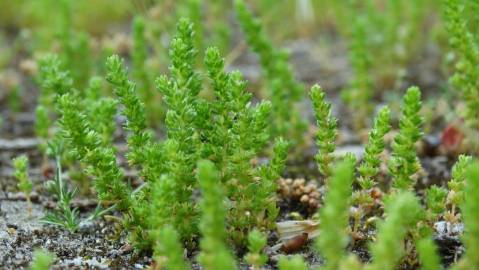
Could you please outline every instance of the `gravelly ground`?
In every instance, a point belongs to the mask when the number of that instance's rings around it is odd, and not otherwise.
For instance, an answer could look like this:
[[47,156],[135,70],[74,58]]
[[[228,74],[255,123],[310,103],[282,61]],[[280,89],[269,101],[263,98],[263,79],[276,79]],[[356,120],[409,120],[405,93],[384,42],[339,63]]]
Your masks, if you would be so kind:
[[124,232],[119,236],[115,236],[114,227],[112,223],[101,220],[82,226],[78,233],[71,233],[56,227],[48,226],[39,223],[39,219],[45,214],[46,209],[42,206],[35,203],[30,217],[27,210],[27,203],[23,201],[17,201],[1,200],[0,218],[0,269],[22,269],[28,266],[31,260],[32,252],[35,248],[42,248],[56,255],[55,269],[145,269],[152,261],[147,257],[136,256],[128,244]]

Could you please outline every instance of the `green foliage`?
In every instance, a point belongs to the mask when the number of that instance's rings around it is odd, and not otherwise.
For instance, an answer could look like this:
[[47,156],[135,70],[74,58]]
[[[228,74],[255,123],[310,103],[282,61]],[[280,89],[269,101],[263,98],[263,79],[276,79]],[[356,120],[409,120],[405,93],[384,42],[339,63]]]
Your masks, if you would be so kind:
[[[194,69],[194,64],[197,52],[193,45],[194,39],[193,25],[186,19],[181,19],[177,26],[177,33],[175,37],[171,42],[170,49],[171,67],[170,65],[171,79],[164,76],[162,76],[156,80],[156,86],[162,95],[168,110],[165,121],[168,138],[174,138],[180,145],[180,150],[187,155],[192,155],[199,143],[199,139],[195,131],[196,124],[202,120],[203,115],[198,114],[198,97],[201,87],[201,81],[199,75]],[[191,162],[195,165],[195,159]]]
[[153,256],[157,265],[157,269],[181,270],[185,270],[190,269],[189,265],[185,261],[183,257],[183,248],[180,242],[179,236],[176,230],[170,226],[165,226],[157,232],[157,240],[154,247],[154,254]]
[[237,269],[232,255],[226,245],[227,233],[225,229],[226,225],[225,221],[227,212],[223,203],[224,197],[224,192],[219,184],[220,178],[219,173],[215,168],[213,163],[209,161],[200,161],[198,164],[198,178],[202,193],[202,198],[200,206],[201,210],[201,217],[200,230],[203,237],[200,242],[201,251],[198,258],[201,265],[206,269],[223,269],[227,270],[232,269]]
[[29,178],[28,173],[28,157],[24,155],[18,157],[13,159],[14,173],[15,178],[18,180],[18,188],[23,192],[24,192],[27,197],[28,198],[33,186],[32,183]]
[[73,81],[68,71],[64,71],[62,63],[57,55],[50,54],[38,60],[39,72],[38,79],[41,89],[36,110],[36,115],[35,130],[38,136],[44,141],[42,146],[45,147],[46,142],[49,138],[50,132],[55,120],[54,108],[57,97],[71,91],[73,85]]
[[338,269],[341,270],[359,270],[363,269],[363,265],[362,264],[356,255],[349,255],[349,256],[342,260],[341,261]]
[[47,108],[46,107],[42,105],[38,105],[35,111],[35,132],[38,137],[44,141],[46,141],[49,137],[49,128],[51,125],[49,117]]
[[106,97],[102,97],[101,91],[103,84],[101,77],[92,77],[89,82],[88,86],[85,90],[85,94],[84,105],[86,113],[92,127],[102,138],[103,145],[107,147],[112,145],[113,141],[114,133],[116,129],[116,123],[115,118],[117,110],[117,101],[111,98]]
[[267,256],[265,255],[263,250],[267,244],[267,240],[266,236],[257,230],[252,230],[248,235],[248,252],[245,257],[246,262],[251,266],[253,270],[259,270],[267,261]]
[[153,84],[150,72],[147,68],[147,63],[149,52],[148,44],[146,38],[146,26],[145,19],[141,16],[135,16],[133,23],[133,45],[131,53],[133,72],[133,76],[138,85],[137,89],[141,101],[145,104],[146,110],[146,114],[149,125],[158,126],[159,120],[163,118],[164,114],[163,107],[159,104],[160,102],[156,95],[152,86]]
[[192,236],[197,232],[198,216],[197,210],[191,200],[192,191],[197,185],[194,172],[201,148],[201,144],[199,140],[199,123],[204,124],[205,122],[202,118],[208,116],[200,114],[198,105],[199,101],[198,95],[201,88],[201,81],[198,74],[194,69],[194,64],[197,53],[193,45],[194,32],[192,24],[186,19],[181,19],[177,26],[177,34],[171,43],[170,50],[171,64],[170,68],[172,77],[162,76],[156,80],[156,87],[162,94],[168,108],[165,123],[168,139],[162,148],[167,161],[164,165],[152,170],[152,173],[157,174],[167,173],[167,176],[163,176],[168,182],[154,184],[154,189],[157,194],[164,194],[163,198],[171,198],[171,201],[164,200],[155,195],[153,205],[157,204],[156,210],[161,212],[160,217],[153,223],[164,224],[170,224],[177,229],[182,239],[191,240]]
[[198,212],[195,204],[191,200],[192,188],[196,186],[195,176],[191,173],[192,168],[189,166],[189,162],[183,152],[179,151],[179,142],[170,139],[164,143],[162,151],[162,159],[165,159],[165,171],[160,178],[152,183],[151,198],[151,205],[149,217],[149,227],[155,229],[170,224],[178,231],[182,240],[191,241],[193,236],[198,233]]
[[45,251],[38,249],[34,251],[33,255],[33,259],[31,264],[29,268],[31,270],[49,270],[54,260],[53,255]]
[[321,234],[317,241],[317,248],[324,257],[326,261],[324,269],[337,269],[341,261],[345,256],[345,249],[348,243],[348,236],[347,231],[349,223],[349,211],[350,203],[349,203],[352,191],[352,185],[354,177],[354,162],[349,158],[336,165],[331,178],[327,186],[327,192],[324,201],[324,206],[320,209],[319,216],[321,222],[320,226]]
[[[146,68],[150,50],[147,40],[147,18],[136,17],[133,25],[132,76],[138,84],[129,79],[125,63],[116,54],[107,60],[107,79],[113,87],[116,99],[102,97],[102,79],[94,76],[87,87],[83,87],[92,70],[88,36],[74,30],[75,1],[63,0],[58,3],[60,19],[55,28],[59,39],[58,56],[49,55],[39,61],[41,90],[36,115],[35,131],[43,143],[65,139],[66,154],[73,154],[92,179],[101,204],[114,206],[105,210],[98,209],[84,221],[71,205],[75,192],[62,177],[60,144],[51,146],[56,162],[55,178],[46,185],[59,203],[42,221],[76,231],[82,224],[118,206],[134,247],[153,252],[158,268],[190,269],[183,246],[190,248],[200,243],[199,262],[204,269],[236,269],[232,247],[242,256],[247,243],[249,252],[244,259],[255,269],[261,269],[266,263],[265,247],[267,243],[266,233],[274,227],[279,211],[277,204],[277,181],[284,170],[290,144],[283,136],[297,145],[302,141],[305,126],[298,110],[304,88],[294,77],[287,53],[274,47],[260,24],[241,0],[235,1],[238,18],[248,44],[259,57],[270,102],[257,101],[246,90],[246,82],[239,71],[228,72],[219,49],[214,47],[204,50],[205,38],[216,25],[207,12],[215,9],[213,17],[229,18],[227,1],[209,1],[191,0],[171,4],[190,16],[196,25],[185,19],[180,20],[169,50],[171,59],[170,72],[155,81],[158,93],[151,93],[153,71]],[[474,199],[478,192],[479,164],[471,165],[471,157],[461,156],[453,169],[449,190],[434,186],[425,191],[426,220],[422,220],[424,214],[416,197],[407,191],[414,189],[414,175],[420,167],[414,144],[421,138],[420,91],[414,87],[409,89],[404,99],[398,134],[394,139],[389,167],[393,180],[392,194],[373,194],[385,146],[384,138],[390,129],[390,113],[387,107],[380,110],[370,133],[363,160],[358,169],[359,193],[367,197],[370,209],[360,207],[350,209],[355,160],[349,155],[339,164],[334,163],[335,142],[338,136],[337,125],[323,91],[316,84],[310,92],[318,127],[316,160],[327,186],[324,204],[320,211],[318,248],[326,260],[325,269],[363,269],[357,256],[347,254],[349,213],[357,210],[362,213],[354,225],[364,223],[364,227],[353,228],[352,235],[365,241],[378,237],[371,246],[372,264],[365,269],[394,269],[407,251],[414,251],[413,240],[423,269],[440,269],[440,263],[432,237],[418,237],[451,206],[454,215],[460,205],[466,227],[464,238],[466,253],[458,268],[479,269],[479,260],[473,256],[479,251],[478,207]],[[353,76],[345,95],[355,119],[356,128],[363,128],[372,108],[369,103],[375,89],[390,86],[391,78],[375,80],[377,74],[398,73],[405,65],[418,29],[422,22],[421,14],[426,0],[412,1],[389,0],[383,1],[348,1],[346,15],[339,24],[348,24],[348,16],[359,10],[364,12],[352,19],[350,54]],[[444,0],[447,25],[458,63],[452,81],[464,96],[468,109],[468,123],[479,127],[477,108],[479,49],[466,21],[477,24],[461,6],[461,0]],[[128,142],[127,159],[139,172],[138,180],[145,181],[137,190],[131,190],[118,163],[113,143],[118,103],[124,116]],[[20,187],[27,195],[33,189],[28,179],[26,158],[22,157],[13,160]],[[307,269],[306,263],[299,257],[280,257],[278,269]],[[165,124],[160,133],[165,138],[155,142],[147,124],[154,124],[153,118],[164,116]],[[380,222],[377,235],[369,226],[381,215],[385,203],[385,220]],[[252,4],[261,9],[276,8],[275,1],[264,0]],[[164,97],[164,106],[155,102],[159,93]],[[465,7],[477,10],[478,5],[469,1]],[[385,47],[373,58],[369,55],[379,47]],[[11,99],[18,104],[18,87]],[[205,99],[200,92],[209,92]],[[342,6],[335,1],[334,8]]]
[[285,137],[295,145],[301,144],[306,126],[297,107],[303,96],[304,90],[303,86],[296,80],[288,62],[289,55],[286,51],[275,49],[270,41],[265,34],[259,21],[254,18],[252,13],[247,8],[243,0],[235,0],[235,7],[240,25],[243,31],[248,44],[254,52],[259,55],[266,86],[268,90],[268,96],[271,101],[273,109],[272,114],[272,135]]
[[[288,146],[284,140],[278,139],[273,150],[273,157],[270,163],[264,166],[255,166],[250,162],[259,155],[270,139],[268,121],[272,104],[263,101],[256,106],[251,106],[251,95],[245,91],[246,84],[239,72],[224,72],[224,61],[221,57],[217,48],[208,48],[205,54],[205,63],[215,99],[210,102],[199,98],[198,94],[202,86],[198,74],[194,69],[194,58],[196,51],[193,46],[193,35],[191,23],[182,19],[178,25],[178,32],[171,45],[170,54],[172,59],[171,78],[162,75],[157,81],[157,87],[162,94],[168,109],[165,123],[169,140],[174,140],[177,148],[172,152],[178,157],[174,159],[178,163],[178,169],[169,174],[179,184],[176,189],[180,192],[176,200],[185,206],[190,200],[192,187],[196,185],[192,176],[197,161],[200,157],[212,160],[220,171],[221,183],[225,185],[226,194],[232,203],[228,217],[231,238],[238,244],[243,245],[248,231],[257,226],[272,227],[278,212],[274,198],[276,190],[276,181],[284,167]],[[195,216],[192,212],[189,216]]]
[[30,215],[32,211],[32,206],[30,198],[30,194],[32,190],[33,186],[33,185],[28,175],[28,157],[24,155],[18,157],[13,159],[14,172],[14,176],[18,181],[18,188],[25,194],[28,204],[28,209]]
[[431,221],[436,221],[440,215],[444,213],[445,211],[446,202],[446,198],[448,191],[446,188],[435,186],[431,186],[430,188],[426,190],[426,204]]
[[306,264],[301,256],[297,255],[291,257],[281,256],[278,263],[278,268],[281,270],[307,270],[308,268],[307,264]]
[[58,209],[49,213],[40,220],[47,224],[56,225],[67,229],[72,232],[74,232],[78,229],[80,221],[79,212],[77,208],[71,208],[70,204],[77,191],[76,189],[70,190],[64,180],[62,174],[61,160],[62,150],[62,145],[60,141],[49,145],[49,151],[54,155],[56,163],[55,173],[53,181],[46,182],[46,187],[48,191],[56,196],[58,201],[57,202]]
[[422,27],[427,16],[425,12],[428,10],[425,0],[411,1],[389,0],[384,2],[383,8],[379,8],[374,1],[369,1],[367,9],[368,16],[371,21],[369,30],[371,43],[370,50],[375,52],[375,56],[373,59],[373,68],[379,80],[384,83],[383,87],[387,90],[398,87],[407,70],[407,65],[417,57],[429,36],[423,33]]
[[60,19],[56,29],[61,48],[61,53],[60,55],[62,60],[70,71],[76,85],[80,87],[83,87],[87,81],[90,75],[92,67],[89,40],[88,34],[74,30],[72,19],[73,9],[73,0],[62,0],[58,2],[59,8],[59,17]]
[[204,48],[204,44],[203,38],[205,34],[203,30],[203,15],[202,8],[204,8],[206,1],[196,0],[187,0],[185,1],[178,2],[176,9],[179,16],[182,17],[188,18],[192,21],[193,25],[193,31],[195,32],[194,41],[194,46],[200,50],[200,56],[203,52]]
[[[249,230],[258,225],[269,227],[274,223],[278,211],[275,203],[276,181],[282,172],[287,155],[288,143],[281,139],[277,140],[273,149],[273,158],[268,166],[255,167],[251,164],[251,160],[257,157],[269,139],[268,119],[272,104],[263,101],[254,107],[250,105],[252,95],[245,91],[246,84],[239,72],[224,73],[224,60],[220,57],[218,48],[209,48],[206,53],[205,62],[217,102],[209,103],[211,120],[204,123],[207,127],[203,133],[207,143],[203,146],[202,155],[213,157],[221,171],[222,181],[226,185],[228,197],[233,201],[234,205],[231,210],[229,222],[234,230],[230,233],[235,242],[243,242]],[[268,219],[264,224],[257,224],[264,219]]]
[[421,166],[417,157],[415,148],[415,144],[422,136],[421,126],[423,121],[420,115],[421,105],[421,93],[418,87],[410,87],[404,97],[402,107],[402,113],[399,125],[400,129],[392,144],[392,156],[389,162],[389,169],[394,180],[393,187],[400,190],[409,190],[413,188],[414,182],[411,176],[418,171]]
[[331,173],[331,168],[334,157],[332,155],[335,149],[335,143],[337,136],[337,120],[332,116],[331,109],[331,104],[325,101],[325,94],[319,85],[315,85],[311,88],[310,97],[312,102],[318,129],[316,143],[318,150],[316,157],[315,157],[320,171],[326,179],[330,177]]
[[113,85],[115,94],[118,96],[120,102],[124,107],[123,113],[127,119],[125,129],[130,132],[128,139],[129,152],[127,156],[129,163],[133,165],[139,165],[145,163],[145,147],[151,143],[152,138],[152,134],[146,131],[147,124],[146,122],[145,105],[141,102],[136,93],[136,85],[128,79],[127,71],[123,64],[123,62],[117,54],[108,58],[106,65],[108,73],[107,76],[107,80]]
[[101,201],[110,201],[118,203],[119,209],[124,209],[128,206],[130,198],[130,192],[128,187],[123,181],[123,172],[117,164],[115,153],[112,148],[102,146],[101,135],[92,129],[90,124],[87,119],[86,115],[82,111],[82,107],[77,96],[70,94],[65,94],[59,98],[58,103],[59,111],[61,115],[60,126],[62,130],[62,134],[72,148],[71,151],[77,158],[87,166],[87,172],[94,177],[94,185],[99,197]]
[[20,112],[22,104],[21,95],[22,97],[22,89],[20,85],[16,85],[11,87],[8,97],[8,106],[10,110],[13,114]]
[[251,105],[251,95],[245,91],[246,84],[239,72],[224,72],[224,62],[217,48],[209,48],[205,54],[205,64],[214,94],[213,101],[202,99],[197,95],[203,87],[199,72],[194,69],[195,55],[193,25],[184,18],[178,24],[177,33],[170,46],[171,66],[171,77],[161,76],[156,82],[158,90],[162,93],[168,110],[165,123],[167,140],[153,143],[153,136],[147,129],[144,104],[140,101],[133,82],[128,79],[127,71],[118,55],[110,57],[107,62],[107,79],[113,86],[127,120],[125,128],[129,131],[128,140],[128,159],[130,163],[139,167],[141,176],[148,182],[139,190],[132,193],[122,181],[123,172],[116,164],[115,156],[110,144],[103,144],[93,115],[81,112],[84,107],[91,107],[94,99],[99,99],[100,81],[93,79],[86,93],[87,104],[79,102],[78,96],[71,94],[61,96],[59,105],[62,116],[61,126],[76,155],[95,178],[95,183],[100,199],[117,202],[127,218],[125,224],[131,231],[130,237],[135,247],[145,249],[157,241],[155,230],[172,225],[177,231],[181,240],[191,245],[198,232],[199,216],[198,205],[192,198],[194,190],[198,188],[196,177],[198,159],[210,159],[220,171],[218,186],[224,190],[232,206],[227,208],[227,228],[229,239],[240,245],[244,245],[247,233],[254,228],[272,228],[278,212],[275,198],[276,182],[284,168],[289,143],[280,138],[276,140],[269,163],[258,165],[252,162],[262,153],[270,137],[268,122],[271,105],[265,101],[255,106]]
[[269,164],[259,167],[259,175],[261,175],[261,181],[259,185],[252,185],[257,187],[257,189],[254,196],[256,213],[261,214],[263,217],[265,213],[264,210],[266,208],[268,224],[262,224],[267,228],[272,228],[279,213],[279,209],[276,204],[276,192],[278,189],[277,182],[285,168],[285,164],[287,159],[290,143],[281,138],[279,138],[274,142],[272,158]]
[[151,93],[150,80],[148,72],[145,65],[148,57],[148,51],[147,42],[145,34],[145,24],[144,19],[140,16],[135,16],[133,23],[133,46],[131,54],[135,80],[139,83],[139,88],[141,92],[143,100],[146,101],[151,98]]
[[462,213],[465,229],[462,240],[466,248],[466,252],[462,260],[464,260],[464,264],[469,267],[463,269],[475,269],[479,268],[479,258],[477,255],[479,251],[479,205],[477,202],[477,197],[479,193],[479,162],[475,161],[468,166],[464,194],[464,200],[461,206]]
[[60,96],[70,91],[73,85],[73,80],[69,72],[64,70],[63,63],[57,55],[49,54],[42,58],[38,61],[39,71],[39,80],[41,88],[40,104],[50,108],[56,96]]
[[371,57],[368,45],[366,16],[354,16],[358,19],[354,20],[351,40],[349,57],[353,70],[353,77],[349,83],[349,88],[345,90],[341,93],[353,114],[354,124],[356,130],[360,130],[365,127],[365,122],[369,117],[373,108],[372,107],[370,102],[373,95],[373,85],[370,74],[371,64]]
[[210,35],[209,40],[211,44],[215,44],[220,50],[223,53],[227,52],[230,48],[231,44],[231,40],[232,34],[231,27],[229,23],[229,18],[230,13],[224,11],[232,9],[232,3],[229,1],[209,1],[207,8],[207,12],[210,14],[209,19],[210,19],[209,24]]
[[48,152],[55,157],[55,163],[56,165],[54,179],[50,180],[46,183],[46,189],[57,198],[57,209],[48,213],[46,216],[41,219],[41,222],[66,228],[67,229],[72,232],[77,231],[81,224],[95,219],[114,209],[116,206],[112,206],[106,209],[101,208],[100,204],[98,204],[94,212],[86,218],[82,220],[80,218],[79,212],[77,208],[71,208],[70,204],[77,193],[77,189],[70,189],[64,180],[62,174],[61,158],[63,150],[63,142],[61,141],[55,140],[48,145]]
[[473,35],[468,29],[467,21],[464,17],[464,7],[460,0],[443,0],[444,12],[447,32],[449,33],[449,41],[457,56],[455,69],[455,73],[451,79],[452,84],[457,88],[463,99],[466,104],[466,108],[465,117],[469,125],[475,128],[479,128],[479,102],[477,98],[479,86],[479,82],[475,78],[479,77],[479,71],[477,67],[479,63],[479,48]]
[[448,201],[452,206],[454,212],[455,207],[462,204],[464,199],[464,184],[466,180],[467,176],[467,167],[472,163],[472,157],[464,155],[460,155],[456,163],[452,168],[452,179],[448,183],[449,192],[448,197]]
[[422,213],[421,207],[417,199],[412,193],[406,192],[399,192],[393,196],[386,206],[385,212],[386,214],[386,219],[379,224],[377,236],[377,241],[371,245],[370,250],[372,255],[373,261],[368,269],[374,270],[385,269],[394,269],[401,258],[405,253],[403,245],[403,241],[409,228],[415,227],[417,222],[421,219]]
[[441,261],[437,253],[437,249],[433,240],[430,237],[419,240],[416,244],[416,247],[420,262],[422,270],[438,270],[443,269],[442,264],[441,266]]
[[389,132],[391,128],[390,121],[390,111],[388,107],[383,107],[378,113],[374,121],[374,125],[369,133],[368,143],[366,144],[364,157],[362,162],[358,169],[360,177],[358,181],[362,189],[366,190],[371,188],[375,186],[375,182],[373,178],[379,173],[380,167],[381,162],[380,155],[384,150],[385,146],[384,140],[384,136]]

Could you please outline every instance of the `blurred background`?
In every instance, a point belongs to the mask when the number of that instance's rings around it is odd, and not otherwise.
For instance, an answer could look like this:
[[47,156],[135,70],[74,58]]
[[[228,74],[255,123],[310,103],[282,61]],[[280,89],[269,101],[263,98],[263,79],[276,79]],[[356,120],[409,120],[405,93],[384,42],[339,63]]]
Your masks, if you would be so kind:
[[[147,48],[144,64],[151,82],[160,74],[169,72],[168,45],[179,17],[189,17],[195,24],[197,47],[201,55],[205,48],[212,45],[218,46],[225,57],[229,69],[240,69],[251,83],[249,89],[261,98],[262,79],[258,57],[251,52],[238,25],[232,0],[163,0],[24,0],[22,1],[0,1],[0,108],[5,124],[15,114],[15,120],[29,122],[29,116],[20,114],[31,112],[35,109],[38,67],[37,60],[51,51],[59,55],[73,76],[75,88],[84,88],[93,75],[104,77],[104,64],[106,57],[114,53],[120,54],[130,63],[135,50],[134,31],[136,21]],[[354,84],[358,66],[367,65],[366,76],[373,94],[372,99],[379,103],[388,102],[394,110],[394,103],[409,85],[418,85],[426,96],[431,96],[431,108],[437,108],[438,99],[432,98],[438,95],[449,102],[454,95],[448,89],[447,81],[456,56],[449,52],[447,33],[444,28],[441,7],[436,0],[399,1],[395,0],[247,0],[247,4],[263,26],[266,34],[277,48],[287,48],[296,76],[307,86],[318,82],[340,102],[355,98],[347,96],[342,90]],[[479,22],[478,1],[464,1],[464,12],[470,31],[477,33]],[[4,126],[10,135],[19,134],[12,127]],[[110,91],[105,87],[106,95]]]

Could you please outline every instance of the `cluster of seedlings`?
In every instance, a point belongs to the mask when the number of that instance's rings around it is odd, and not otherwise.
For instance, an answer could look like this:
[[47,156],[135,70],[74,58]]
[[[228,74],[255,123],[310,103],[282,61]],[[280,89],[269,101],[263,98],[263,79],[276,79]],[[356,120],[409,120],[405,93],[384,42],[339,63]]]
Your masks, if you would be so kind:
[[[129,240],[137,253],[151,253],[154,261],[150,268],[177,270],[196,268],[198,264],[204,269],[238,269],[244,265],[259,270],[269,263],[282,270],[321,269],[366,269],[371,270],[404,268],[441,269],[445,267],[438,253],[434,237],[438,222],[445,222],[448,228],[463,223],[462,240],[466,250],[450,269],[479,269],[479,163],[470,156],[460,155],[452,169],[452,177],[446,186],[432,185],[419,194],[415,188],[422,168],[416,149],[423,136],[421,90],[417,87],[408,87],[402,99],[398,129],[389,145],[385,139],[395,125],[388,105],[379,109],[372,124],[367,123],[375,108],[369,104],[375,92],[371,74],[379,65],[372,58],[369,46],[390,48],[400,44],[389,61],[397,62],[375,78],[393,86],[401,77],[401,69],[410,59],[402,52],[414,47],[415,39],[409,34],[416,33],[426,6],[422,0],[408,6],[412,11],[411,20],[399,34],[398,21],[405,18],[398,7],[400,1],[390,1],[390,21],[380,17],[372,2],[348,1],[349,10],[360,11],[353,24],[353,29],[344,28],[349,38],[353,76],[342,96],[354,114],[353,125],[358,132],[371,125],[362,157],[358,159],[353,153],[337,156],[338,122],[322,88],[318,85],[311,86],[309,98],[317,125],[315,161],[321,178],[311,181],[300,178],[282,178],[289,158],[293,159],[305,146],[304,138],[308,126],[299,107],[304,98],[305,88],[294,76],[287,52],[275,48],[262,27],[242,0],[235,0],[234,6],[241,29],[251,50],[258,55],[266,91],[264,100],[257,100],[246,90],[247,84],[240,71],[227,71],[221,51],[226,47],[225,37],[215,36],[221,46],[204,48],[203,26],[195,13],[200,1],[188,1],[188,18],[179,20],[169,46],[169,75],[157,76],[148,66],[148,46],[145,31],[148,21],[141,17],[134,18],[130,76],[125,61],[118,55],[109,56],[104,67],[105,78],[91,76],[93,63],[88,63],[87,37],[72,30],[68,16],[70,1],[60,1],[64,11],[60,31],[61,55],[46,55],[39,60],[37,81],[40,88],[35,127],[43,157],[43,168],[48,167],[50,158],[55,160],[53,179],[45,184],[45,189],[57,200],[57,207],[41,219],[44,223],[62,227],[74,233],[84,224],[109,213],[119,215],[119,225],[128,231]],[[443,0],[444,16],[457,61],[452,82],[461,94],[464,104],[465,134],[473,133],[478,130],[479,50],[477,39],[468,29],[458,0]],[[25,193],[31,210],[30,194],[32,187],[28,174],[28,158],[21,156],[13,160],[19,190]],[[309,219],[277,222],[280,215],[279,200],[301,204]],[[72,207],[72,201],[80,192],[98,196],[98,205],[93,213],[82,218],[77,208]],[[321,259],[318,265],[310,265],[300,256],[290,254],[310,243]],[[120,157],[115,140],[118,118],[122,121],[127,144],[126,156]],[[37,250],[31,269],[47,269],[54,259],[46,253]],[[127,167],[138,173],[137,181],[126,181],[125,167],[120,164],[123,157],[128,161]],[[370,36],[371,29],[378,29],[385,35],[380,45]],[[360,246],[369,255],[366,259],[351,252]],[[65,180],[62,167],[69,171],[69,178],[78,180],[75,186]],[[113,89],[114,98],[104,94],[106,88]],[[385,59],[386,52],[380,51],[378,59]],[[386,149],[391,151],[386,161],[383,156]],[[161,129],[162,135],[154,133],[155,128]]]

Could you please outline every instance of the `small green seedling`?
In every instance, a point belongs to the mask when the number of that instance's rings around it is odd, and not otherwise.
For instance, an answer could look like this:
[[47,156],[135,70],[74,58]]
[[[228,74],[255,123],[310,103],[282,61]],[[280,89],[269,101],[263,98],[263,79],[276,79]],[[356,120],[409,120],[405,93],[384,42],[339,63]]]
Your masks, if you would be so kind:
[[31,264],[29,268],[29,270],[49,270],[54,260],[54,259],[53,255],[45,251],[38,249],[34,251],[33,255],[33,259]]
[[298,255],[296,255],[291,257],[281,256],[278,263],[278,266],[280,270],[305,270],[309,269],[308,266],[302,257]]
[[267,260],[267,256],[264,253],[264,249],[267,243],[267,237],[258,230],[254,230],[249,233],[248,238],[248,252],[245,257],[246,262],[250,265],[252,270],[260,270]]
[[61,162],[62,151],[62,142],[55,141],[49,144],[49,152],[55,157],[56,167],[54,178],[46,183],[46,187],[49,192],[55,195],[58,201],[57,203],[58,209],[49,213],[41,219],[41,222],[66,228],[71,232],[76,232],[81,225],[97,218],[114,209],[115,205],[104,210],[98,205],[94,212],[90,216],[83,220],[80,219],[78,208],[72,208],[71,205],[72,200],[76,194],[76,189],[70,190],[65,182],[63,178]]
[[252,49],[260,58],[262,72],[265,78],[266,87],[268,91],[267,95],[273,105],[271,117],[272,123],[271,127],[273,137],[281,136],[291,141],[293,145],[301,145],[306,127],[298,108],[298,104],[304,95],[304,87],[296,80],[290,64],[288,63],[289,55],[285,50],[276,49],[265,33],[259,20],[255,19],[252,13],[247,7],[243,0],[235,0],[235,7],[239,23],[244,33],[248,44]]
[[341,261],[346,256],[346,249],[349,239],[347,232],[349,225],[349,217],[350,199],[352,192],[352,187],[354,176],[354,167],[355,163],[354,159],[348,157],[340,163],[336,165],[331,178],[327,185],[327,192],[324,201],[324,207],[321,208],[319,213],[320,225],[320,236],[317,240],[317,247],[319,251],[324,257],[326,261],[323,269],[330,270],[337,269]]
[[237,269],[234,259],[226,244],[227,237],[226,226],[226,209],[223,204],[224,198],[224,192],[218,183],[220,179],[219,173],[212,162],[208,161],[200,161],[198,164],[198,178],[202,193],[202,199],[200,204],[201,212],[200,230],[203,237],[200,242],[201,251],[197,259],[203,267],[208,270],[221,269],[230,270]]
[[411,190],[415,184],[412,177],[421,167],[421,166],[416,153],[416,142],[422,138],[423,134],[421,130],[423,119],[420,114],[421,106],[421,93],[418,87],[410,87],[407,91],[403,99],[402,109],[401,107],[402,114],[399,125],[400,127],[399,132],[394,139],[392,146],[392,156],[388,163],[390,172],[393,177],[393,188],[400,190]]
[[479,249],[479,205],[477,199],[479,192],[479,161],[473,161],[467,168],[464,192],[464,199],[461,205],[460,204],[462,212],[465,229],[462,238],[464,244],[466,248],[466,252],[458,264],[458,269],[479,269],[479,256],[477,256]]
[[332,115],[331,108],[331,104],[325,100],[325,94],[319,85],[315,85],[311,88],[310,97],[312,102],[318,129],[316,143],[319,151],[315,157],[320,171],[326,180],[331,176],[332,164],[334,160],[333,153],[336,147],[337,129],[337,120]]
[[154,244],[154,258],[156,263],[155,270],[167,269],[174,270],[185,270],[190,269],[189,265],[185,260],[183,254],[183,248],[180,242],[179,235],[173,227],[166,225],[157,232],[157,237],[158,241]]
[[18,188],[24,193],[28,203],[28,212],[30,216],[32,212],[32,205],[30,197],[30,194],[32,190],[33,186],[31,180],[29,179],[28,172],[28,160],[27,156],[23,155],[23,156],[18,157],[13,160],[14,172],[14,176],[17,178],[18,182]]

